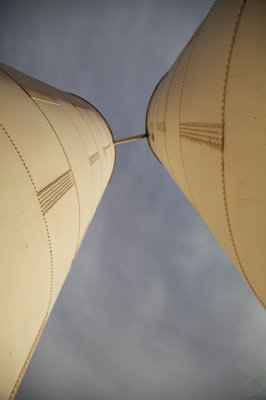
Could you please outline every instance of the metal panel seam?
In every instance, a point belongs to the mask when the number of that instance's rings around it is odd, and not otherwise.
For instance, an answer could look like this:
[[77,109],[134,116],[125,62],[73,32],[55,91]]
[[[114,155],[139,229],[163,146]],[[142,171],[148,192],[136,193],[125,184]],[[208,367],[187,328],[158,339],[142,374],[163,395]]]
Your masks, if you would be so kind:
[[[181,116],[182,100],[187,73],[192,56],[195,47],[201,32],[202,26],[201,26],[195,37],[194,43],[193,43],[189,57],[186,66],[183,79],[181,90],[179,106],[179,111],[178,109],[179,115],[179,124],[180,126]],[[182,139],[179,133],[179,141],[181,157],[181,162],[183,169],[186,182],[190,193],[194,208],[198,213],[200,215],[196,202],[192,193],[191,187],[189,181],[187,172],[185,168],[185,164],[184,159],[182,144]]]
[[[99,151],[99,147],[98,149],[97,140],[96,142],[95,137],[93,133],[93,132],[88,123],[84,117],[82,113],[83,112],[77,109],[78,112],[83,120],[87,126],[95,143],[98,153]],[[101,168],[101,189],[102,187],[102,181],[103,171],[103,167],[101,157],[99,157]]]
[[[233,235],[230,219],[228,207],[227,202],[226,190],[225,181],[224,158],[224,152],[221,152],[221,175],[223,194],[224,205],[227,225],[232,246],[239,265],[244,277],[248,285],[256,297],[265,310],[266,306],[262,300],[256,292],[248,278],[241,261],[238,253]],[[244,0],[240,8],[239,13],[236,20],[233,34],[228,54],[226,67],[225,72],[223,91],[222,108],[222,122],[225,123],[225,111],[226,93],[229,73],[230,63],[237,33],[241,18],[246,2],[246,0]],[[223,133],[223,141],[225,137]],[[225,124],[223,129],[225,130]]]
[[[60,94],[62,94],[69,105],[72,106],[87,126],[88,127],[90,132],[93,133],[92,132],[88,125],[82,116],[82,115],[79,109],[78,109],[71,103],[67,97],[65,92],[64,91],[60,91]],[[82,144],[85,150],[86,154],[88,154],[86,146],[82,137],[77,126],[76,125],[70,115],[65,109],[63,103],[62,106],[64,108],[65,112],[74,125],[79,137]],[[82,234],[81,239],[79,236],[79,242],[77,245],[75,253],[73,259],[74,260],[80,247],[85,234],[87,230],[88,229],[86,229],[85,233]],[[96,193],[95,189],[94,176],[92,171],[91,170],[92,175],[93,191],[93,199],[95,199],[95,193]],[[93,139],[95,143],[95,141],[94,136],[92,135]],[[74,96],[76,96],[70,93],[68,93]]]
[[166,113],[168,98],[169,98],[170,88],[174,79],[177,69],[180,63],[183,58],[184,53],[203,26],[208,18],[215,5],[216,1],[215,2],[210,10],[202,22],[201,22],[196,30],[181,53],[179,57],[180,58],[175,68],[171,79],[169,84],[166,98],[165,103],[164,117],[165,125],[165,138],[164,136],[165,142],[165,148],[169,166],[172,173],[172,176],[175,176],[174,172],[172,168],[168,153],[166,142],[166,136],[167,126],[165,116],[166,118]]
[[26,371],[32,357],[38,344],[42,334],[44,328],[48,318],[48,312],[47,312],[39,330],[31,348],[26,360],[21,371],[19,376],[13,389],[9,397],[9,400],[14,400],[18,389]]
[[[42,210],[38,197],[37,193],[38,193],[34,182],[30,172],[21,154],[18,149],[13,140],[1,122],[0,121],[0,125],[17,153],[29,177],[34,189],[38,203],[39,203],[41,211],[44,221],[46,229],[50,254],[50,266],[51,264],[50,273],[50,289],[47,310],[45,317],[42,323],[35,340],[34,339],[33,347],[37,337],[41,335],[40,331],[42,331],[47,319],[49,312],[51,304],[52,293],[53,289],[53,258],[51,242],[50,236],[49,232],[46,218]],[[19,375],[12,391],[9,398],[11,400],[13,400],[22,379],[24,375],[29,362],[34,350],[37,345],[37,342],[35,348],[32,347],[24,363],[21,371]]]

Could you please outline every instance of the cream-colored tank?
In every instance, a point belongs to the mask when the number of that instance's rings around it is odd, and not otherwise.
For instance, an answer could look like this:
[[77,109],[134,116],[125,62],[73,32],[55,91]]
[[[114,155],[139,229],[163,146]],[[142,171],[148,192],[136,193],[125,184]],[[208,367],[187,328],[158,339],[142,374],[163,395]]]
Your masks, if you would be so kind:
[[100,114],[91,104],[77,96],[61,91],[0,63],[0,175],[1,187],[0,210],[0,255],[1,259],[0,296],[1,319],[0,340],[0,400],[13,398],[32,356],[46,322],[92,218],[111,177],[115,162],[115,149],[111,132],[106,122]]
[[173,65],[156,87],[147,109],[146,126],[150,146],[155,155],[167,170],[188,200],[198,213],[259,300],[265,309],[266,302],[266,0],[218,0]]

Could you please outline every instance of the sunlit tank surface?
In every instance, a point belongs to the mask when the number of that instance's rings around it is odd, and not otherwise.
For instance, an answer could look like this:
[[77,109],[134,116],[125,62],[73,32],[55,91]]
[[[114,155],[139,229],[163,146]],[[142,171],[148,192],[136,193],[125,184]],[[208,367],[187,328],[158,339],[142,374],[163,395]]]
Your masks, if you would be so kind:
[[264,308],[266,303],[266,0],[218,0],[170,69],[156,87],[150,101],[147,112],[146,123],[149,144],[154,154],[167,170],[217,240]]
[[43,329],[88,227],[112,174],[115,162],[115,149],[111,132],[107,124],[101,115],[91,104],[77,96],[64,92],[28,76],[10,67],[0,64],[0,161],[1,187],[0,210],[1,219],[0,230],[0,251],[1,261],[0,296],[1,318],[0,341],[0,399],[13,398],[36,347]]

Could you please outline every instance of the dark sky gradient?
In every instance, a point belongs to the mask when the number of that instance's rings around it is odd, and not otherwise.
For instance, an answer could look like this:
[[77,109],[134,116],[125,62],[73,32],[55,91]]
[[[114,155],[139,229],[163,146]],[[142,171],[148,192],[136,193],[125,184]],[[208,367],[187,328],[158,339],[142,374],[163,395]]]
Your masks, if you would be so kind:
[[[241,400],[248,397],[247,384],[254,379],[262,392],[255,399],[266,399],[266,322],[264,310],[167,173],[153,156],[145,140],[117,147],[117,168],[94,217],[69,276],[64,285],[18,393],[16,400],[214,400]],[[103,113],[117,138],[143,133],[145,129],[145,113],[150,96],[157,82],[169,68],[211,6],[213,0],[160,0],[52,1],[2,0],[0,4],[0,47],[1,61],[61,89],[75,93],[89,100]]]

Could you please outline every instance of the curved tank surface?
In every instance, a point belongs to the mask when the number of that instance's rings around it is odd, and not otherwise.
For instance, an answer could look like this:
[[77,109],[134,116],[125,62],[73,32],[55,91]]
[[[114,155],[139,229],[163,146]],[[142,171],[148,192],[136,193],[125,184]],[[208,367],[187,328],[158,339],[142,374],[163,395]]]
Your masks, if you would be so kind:
[[1,219],[0,229],[1,255],[0,303],[2,323],[0,334],[0,399],[13,399],[34,351],[46,322],[88,227],[112,174],[115,162],[115,147],[111,131],[101,114],[89,103],[79,97],[59,90],[0,63],[0,143],[1,205],[0,209]]
[[218,0],[170,69],[159,82],[151,98],[146,115],[146,128],[149,144],[154,154],[167,170],[193,207],[198,213],[223,249],[265,309],[266,301],[266,123],[266,52],[265,48],[266,36],[266,2],[262,0]]

